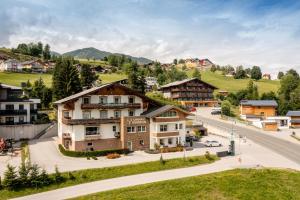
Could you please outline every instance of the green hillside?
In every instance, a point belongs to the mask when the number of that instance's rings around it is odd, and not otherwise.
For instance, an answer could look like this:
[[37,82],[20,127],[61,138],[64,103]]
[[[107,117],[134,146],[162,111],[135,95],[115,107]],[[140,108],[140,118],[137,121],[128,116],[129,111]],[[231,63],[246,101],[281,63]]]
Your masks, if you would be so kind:
[[[230,92],[235,92],[241,89],[246,88],[249,81],[249,79],[240,79],[238,80],[231,77],[226,77],[218,73],[213,73],[209,71],[201,72],[202,79],[207,82],[217,87],[221,90],[226,90]],[[47,86],[50,86],[52,81],[52,74],[40,74],[18,73],[4,72],[0,72],[0,82],[12,85],[20,86],[20,82],[25,82],[28,80],[32,81],[36,80],[41,76],[45,82]],[[258,86],[259,92],[260,94],[264,92],[272,91],[277,92],[280,85],[279,81],[271,80],[260,80],[255,82]],[[126,78],[126,74],[120,74],[115,73],[111,74],[98,74],[103,83],[111,82]],[[189,70],[188,74],[190,77],[192,73]]]
[[110,55],[117,55],[119,56],[124,55],[129,58],[130,58],[135,61],[136,61],[141,64],[146,64],[152,62],[151,60],[146,58],[140,57],[136,57],[128,55],[117,53],[113,53],[99,50],[95,48],[91,47],[89,48],[87,48],[79,49],[61,54],[64,56],[71,56],[78,59],[95,59],[99,60],[109,56]]
[[[250,79],[235,79],[232,77],[228,77],[224,76],[220,73],[216,72],[214,73],[210,71],[203,71],[205,72],[201,72],[201,78],[202,80],[211,84],[215,86],[221,90],[226,90],[230,92],[235,92],[242,89],[245,89]],[[280,82],[276,80],[258,80],[260,81],[255,81],[255,84],[257,84],[258,88],[260,94],[271,91],[277,92],[279,88],[280,84]],[[191,77],[193,71],[191,70],[187,72],[189,77]]]

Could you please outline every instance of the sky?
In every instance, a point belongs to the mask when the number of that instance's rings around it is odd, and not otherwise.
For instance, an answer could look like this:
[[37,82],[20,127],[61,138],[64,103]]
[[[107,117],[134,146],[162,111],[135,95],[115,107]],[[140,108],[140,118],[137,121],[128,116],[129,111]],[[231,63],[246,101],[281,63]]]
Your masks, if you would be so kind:
[[41,41],[50,44],[52,50],[62,53],[80,48],[94,47],[100,50],[144,57],[163,62],[171,62],[175,58],[209,58],[212,62],[222,65],[230,64],[234,66],[241,65],[247,67],[255,65],[261,66],[263,72],[275,75],[279,70],[284,71],[292,68],[300,70],[300,1],[282,0],[265,1],[253,0],[172,0],[63,0],[0,0],[0,47],[15,47],[20,43],[25,43]]

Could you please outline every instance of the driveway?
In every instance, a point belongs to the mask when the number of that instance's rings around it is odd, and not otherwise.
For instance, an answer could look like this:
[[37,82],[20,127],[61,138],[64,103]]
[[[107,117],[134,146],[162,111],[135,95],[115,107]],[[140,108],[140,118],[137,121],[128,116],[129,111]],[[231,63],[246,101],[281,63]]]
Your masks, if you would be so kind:
[[213,117],[202,109],[198,109],[196,115],[196,120],[201,121],[205,124],[215,127],[219,128],[220,130],[224,130],[224,132],[230,133],[234,128],[234,133],[239,135],[244,136],[256,143],[273,151],[287,158],[296,163],[300,164],[300,146],[297,142],[293,142],[272,136],[255,129],[255,128],[237,124],[233,124],[233,122],[227,122]]

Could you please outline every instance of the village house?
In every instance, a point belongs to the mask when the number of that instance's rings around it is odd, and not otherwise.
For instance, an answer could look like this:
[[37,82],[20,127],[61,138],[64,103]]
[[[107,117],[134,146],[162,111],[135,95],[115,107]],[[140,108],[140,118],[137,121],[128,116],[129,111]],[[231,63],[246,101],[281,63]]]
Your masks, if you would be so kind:
[[300,128],[300,111],[288,111],[288,112],[286,116],[290,117],[290,121],[289,126],[293,128]]
[[189,108],[196,107],[210,107],[218,105],[218,101],[214,99],[213,93],[215,89],[218,89],[216,87],[201,80],[196,78],[191,78],[193,79],[187,79],[180,81],[176,81],[165,85],[160,88],[160,91],[162,91],[164,97],[167,98],[180,102],[182,106]]
[[155,77],[147,77],[145,78],[146,84],[146,91],[152,91],[153,89],[153,87],[158,87],[157,78]]
[[269,74],[263,74],[262,79],[269,80],[271,80],[271,75]]
[[213,65],[213,64],[210,60],[206,58],[206,59],[190,58],[185,60],[185,63],[188,68],[197,68],[203,71],[206,70],[210,70]]
[[242,119],[251,119],[255,118],[262,119],[266,119],[267,117],[271,117],[276,116],[276,109],[278,105],[276,101],[274,100],[242,100],[240,103],[240,115]]
[[21,66],[19,61],[15,59],[8,59],[6,60],[2,60],[4,61],[0,62],[0,71],[10,71],[14,72],[21,71]]
[[43,73],[47,71],[47,66],[40,60],[32,60],[30,61],[26,61],[21,63],[21,66],[22,70],[30,70],[32,72],[39,73]]
[[22,96],[24,95],[21,87],[19,87],[3,84],[0,83],[0,124],[3,125],[7,125],[22,124],[31,123],[37,119],[37,104],[41,103],[40,102],[40,99],[30,99]]
[[176,107],[168,105],[164,106],[157,102],[121,84],[116,82],[94,87],[55,102],[57,109],[58,133],[58,141],[67,149],[74,151],[89,151],[98,150],[127,148],[130,150],[142,150],[153,149],[157,146],[172,147],[185,143],[185,121],[189,113]]

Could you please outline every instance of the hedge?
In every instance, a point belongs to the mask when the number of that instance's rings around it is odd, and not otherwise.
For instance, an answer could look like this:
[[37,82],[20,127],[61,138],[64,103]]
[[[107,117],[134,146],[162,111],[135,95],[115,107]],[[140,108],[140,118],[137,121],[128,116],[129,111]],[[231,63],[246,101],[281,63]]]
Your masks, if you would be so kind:
[[122,154],[126,154],[130,153],[129,149],[113,149],[97,151],[89,151],[85,152],[81,151],[72,151],[66,150],[60,143],[59,145],[59,149],[62,154],[66,156],[73,157],[86,157],[105,156],[109,154],[115,153]]

